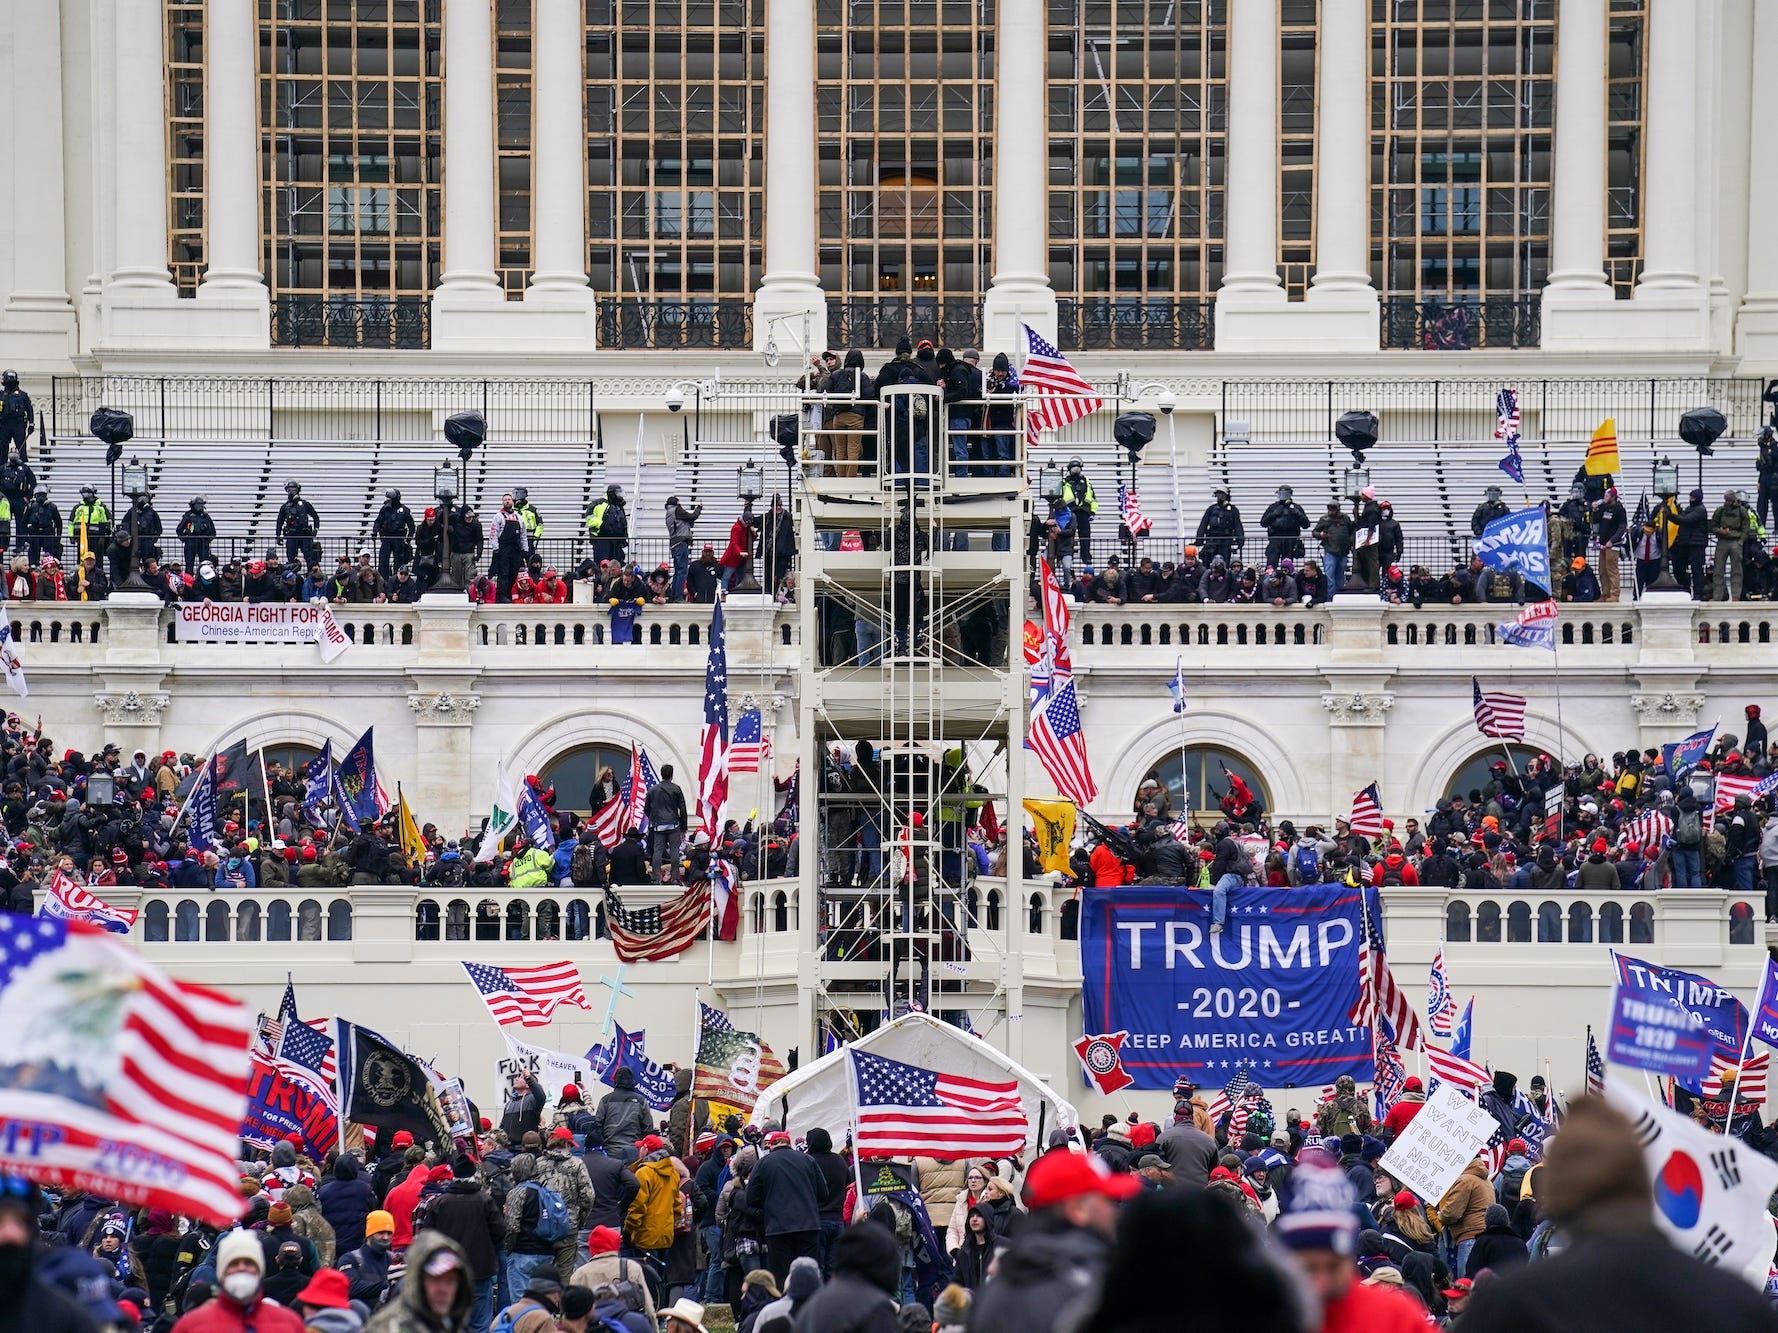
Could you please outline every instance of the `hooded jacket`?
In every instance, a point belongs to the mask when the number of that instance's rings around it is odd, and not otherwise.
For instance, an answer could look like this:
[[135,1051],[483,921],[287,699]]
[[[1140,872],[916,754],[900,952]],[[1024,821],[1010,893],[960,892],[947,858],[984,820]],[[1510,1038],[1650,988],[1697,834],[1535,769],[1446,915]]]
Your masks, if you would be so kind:
[[634,1090],[634,1071],[620,1068],[613,1076],[614,1089],[600,1100],[596,1116],[603,1142],[608,1146],[624,1147],[637,1141],[648,1132],[651,1112],[646,1100]]
[[499,1267],[499,1248],[504,1240],[505,1224],[501,1211],[478,1179],[473,1177],[454,1179],[433,1205],[428,1221],[430,1228],[454,1240],[468,1259],[473,1277],[478,1281],[493,1276]]
[[423,1162],[411,1168],[402,1182],[391,1189],[385,1201],[385,1207],[395,1221],[393,1245],[397,1250],[407,1247],[413,1240],[413,1213],[429,1175],[429,1170]]
[[[893,1234],[872,1221],[845,1228],[834,1245],[833,1278],[801,1306],[792,1325],[795,1333],[898,1333],[898,1299],[902,1273],[900,1253]],[[1015,1326],[984,1323],[971,1319],[976,1326],[987,1329]]]
[[1441,1222],[1456,1242],[1473,1239],[1483,1232],[1489,1207],[1495,1204],[1494,1191],[1484,1162],[1479,1158],[1470,1162],[1439,1202],[1438,1209]]
[[338,1251],[335,1232],[320,1210],[313,1190],[305,1185],[294,1185],[285,1191],[284,1201],[292,1210],[291,1230],[313,1245],[321,1267],[332,1267]]
[[1109,1242],[1094,1232],[1061,1224],[1051,1219],[1035,1218],[999,1255],[997,1272],[978,1295],[971,1312],[971,1327],[1035,1331],[1064,1327],[1064,1312],[1081,1301],[1094,1301],[1111,1252]]
[[678,1214],[679,1174],[671,1156],[662,1151],[634,1166],[633,1172],[639,1187],[626,1212],[624,1231],[626,1237],[636,1249],[663,1250],[672,1247]]
[[474,1298],[467,1258],[455,1241],[435,1231],[426,1231],[416,1240],[406,1257],[407,1267],[415,1274],[422,1272],[427,1261],[443,1249],[455,1253],[464,1266],[458,1270],[460,1276],[457,1292],[448,1315],[443,1320],[433,1315],[425,1299],[425,1283],[418,1280],[404,1281],[398,1296],[376,1313],[366,1325],[366,1333],[457,1333],[466,1328]]
[[692,1091],[694,1072],[691,1068],[681,1068],[675,1072],[675,1097],[668,1111],[668,1137],[675,1153],[683,1158],[689,1156],[695,1137],[709,1129],[708,1101],[694,1102]]

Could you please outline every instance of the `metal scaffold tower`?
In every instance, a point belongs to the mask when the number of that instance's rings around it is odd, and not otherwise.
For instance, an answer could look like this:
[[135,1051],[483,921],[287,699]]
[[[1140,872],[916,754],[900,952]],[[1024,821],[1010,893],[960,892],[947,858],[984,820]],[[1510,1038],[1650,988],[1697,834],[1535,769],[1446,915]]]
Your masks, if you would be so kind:
[[[804,396],[797,423],[801,639],[813,659],[801,693],[801,901],[817,905],[802,917],[804,1003],[819,1052],[830,1035],[842,1042],[914,1007],[951,1020],[1018,1056],[1023,985],[1019,941],[1024,897],[1020,838],[1025,707],[1022,652],[1028,493],[1023,456],[1024,408],[1015,397],[946,405],[938,387],[906,383],[865,401],[832,394]],[[1005,874],[982,875],[975,847],[996,824],[1012,827]]]

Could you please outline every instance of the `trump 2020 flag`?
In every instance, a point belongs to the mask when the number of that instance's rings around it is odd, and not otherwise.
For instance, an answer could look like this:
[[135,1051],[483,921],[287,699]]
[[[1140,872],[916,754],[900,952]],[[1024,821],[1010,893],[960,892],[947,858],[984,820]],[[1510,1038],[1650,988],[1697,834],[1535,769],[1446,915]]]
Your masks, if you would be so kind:
[[527,837],[536,846],[546,850],[553,850],[556,841],[549,813],[528,782],[523,788],[519,796],[518,817]]
[[1512,572],[1546,590],[1551,586],[1546,513],[1542,507],[1532,507],[1508,514],[1486,525],[1481,536],[1473,540],[1473,550],[1484,566]]
[[138,910],[113,907],[85,889],[59,869],[50,874],[46,896],[39,912],[40,916],[79,921],[98,926],[114,934],[128,934],[139,914]]
[[1778,1047],[1778,958],[1767,956],[1761,988],[1750,1020],[1752,1036],[1769,1046]]
[[47,1184],[79,1188],[99,1198],[169,1210],[224,1228],[242,1213],[235,1141],[246,1105],[253,1018],[245,1004],[220,992],[172,979],[118,937],[84,923],[0,913],[0,1125],[0,1171]]
[[368,728],[341,761],[338,776],[339,789],[344,795],[343,803],[359,821],[373,822],[381,817],[382,807],[374,756],[373,728]]
[[635,1090],[656,1112],[669,1110],[676,1096],[674,1075],[645,1054],[645,1030],[627,1031],[619,1024],[614,1024],[615,1036],[609,1044],[596,1044],[587,1051],[586,1059],[596,1078],[607,1086],[614,1086],[614,1076],[618,1068],[630,1069],[635,1079]]
[[1677,1248],[1708,1264],[1739,1273],[1763,1289],[1771,1266],[1774,1243],[1773,1221],[1765,1204],[1778,1185],[1778,1164],[1732,1137],[1712,1133],[1686,1117],[1654,1103],[1609,1078],[1605,1082],[1605,1099],[1630,1117],[1654,1188],[1654,1222]]
[[1176,659],[1176,673],[1168,685],[1172,700],[1172,705],[1174,713],[1183,713],[1187,707],[1186,685],[1183,668],[1183,657]]
[[1671,780],[1677,781],[1693,770],[1703,758],[1712,743],[1716,729],[1716,723],[1709,728],[1696,732],[1681,741],[1663,745],[1663,768]]
[[305,791],[302,812],[318,827],[324,820],[323,807],[334,795],[336,782],[331,752],[331,737],[325,741],[318,755],[304,767]]

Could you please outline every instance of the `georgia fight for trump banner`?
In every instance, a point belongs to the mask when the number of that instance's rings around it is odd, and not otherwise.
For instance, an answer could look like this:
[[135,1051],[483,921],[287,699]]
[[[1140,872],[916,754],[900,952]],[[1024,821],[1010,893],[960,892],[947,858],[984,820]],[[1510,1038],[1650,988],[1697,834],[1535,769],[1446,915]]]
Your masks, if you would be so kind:
[[1316,885],[1289,892],[1247,887],[1230,892],[1228,922],[1222,934],[1210,934],[1210,892],[1169,887],[1084,890],[1080,929],[1085,1027],[1092,1031],[1128,1031],[1122,1060],[1137,1089],[1169,1089],[1181,1074],[1221,1084],[1245,1059],[1253,1062],[1253,1080],[1263,1086],[1323,1086],[1346,1074],[1367,1082],[1374,1072],[1370,1029],[1350,1020],[1359,992],[1360,890],[1344,885]]

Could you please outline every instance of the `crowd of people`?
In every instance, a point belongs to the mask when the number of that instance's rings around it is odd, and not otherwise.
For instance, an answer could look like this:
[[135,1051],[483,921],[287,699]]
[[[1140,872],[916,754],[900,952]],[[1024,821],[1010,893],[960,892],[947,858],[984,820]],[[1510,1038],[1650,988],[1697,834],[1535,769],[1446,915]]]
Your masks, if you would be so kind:
[[1499,1159],[1478,1155],[1439,1198],[1421,1198],[1380,1163],[1426,1102],[1414,1077],[1380,1122],[1351,1078],[1342,1076],[1307,1113],[1248,1094],[1219,1116],[1189,1078],[1179,1079],[1166,1121],[1107,1115],[1096,1133],[1060,1127],[1016,1158],[918,1157],[870,1163],[871,1190],[845,1144],[818,1126],[796,1137],[771,1120],[750,1125],[693,1097],[691,1070],[675,1071],[675,1101],[660,1119],[621,1068],[601,1098],[572,1082],[553,1097],[532,1074],[516,1074],[478,1131],[441,1145],[355,1126],[347,1145],[311,1159],[297,1137],[245,1150],[239,1165],[243,1216],[225,1228],[83,1191],[0,1177],[0,1328],[61,1333],[712,1333],[718,1316],[739,1333],[1127,1333],[1178,1328],[1184,1301],[1194,1323],[1275,1333],[1401,1333],[1438,1327],[1470,1333],[1709,1327],[1722,1333],[1778,1329],[1772,1296],[1671,1246],[1654,1227],[1654,1191],[1635,1130],[1623,1113],[1593,1097],[1566,1106],[1556,1130],[1528,1143],[1519,1127],[1557,1120],[1556,1098],[1535,1078],[1528,1099],[1504,1071],[1478,1101],[1509,1138]]
[[1248,783],[1231,772],[1214,823],[1180,818],[1168,788],[1153,774],[1140,784],[1130,822],[1091,837],[1074,855],[1078,882],[1103,887],[1132,882],[1201,887],[1216,892],[1215,921],[1220,924],[1227,891],[1248,883],[1279,888],[1347,880],[1387,887],[1425,885],[1477,891],[1646,893],[1667,888],[1714,887],[1744,895],[1772,922],[1778,922],[1778,820],[1772,819],[1774,797],[1757,789],[1778,767],[1758,704],[1747,704],[1740,733],[1721,732],[1697,765],[1668,773],[1661,748],[1634,748],[1562,763],[1543,753],[1521,765],[1509,753],[1491,762],[1484,785],[1440,799],[1426,818],[1383,819],[1381,837],[1354,831],[1347,818],[1301,826],[1289,819],[1273,820]]

